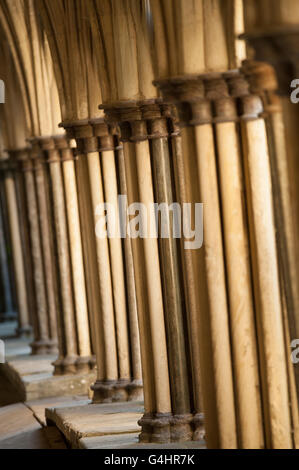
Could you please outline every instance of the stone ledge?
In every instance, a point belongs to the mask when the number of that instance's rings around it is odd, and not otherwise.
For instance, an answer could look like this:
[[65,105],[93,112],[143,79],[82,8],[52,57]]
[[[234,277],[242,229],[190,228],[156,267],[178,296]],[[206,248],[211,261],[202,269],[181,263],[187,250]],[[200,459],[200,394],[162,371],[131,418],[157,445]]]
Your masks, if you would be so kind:
[[140,429],[137,423],[142,416],[144,411],[143,403],[139,402],[126,402],[124,403],[102,404],[92,404],[85,406],[79,406],[68,408],[64,408],[46,409],[46,418],[48,426],[56,426],[66,439],[70,447],[76,449],[80,448],[80,441],[84,438],[119,435],[138,434]]
[[125,434],[104,436],[90,437],[86,437],[79,440],[79,448],[88,450],[95,449],[105,449],[109,450],[124,449],[165,449],[207,449],[204,441],[194,442],[174,443],[166,444],[143,444],[139,443],[139,433]]
[[23,402],[41,399],[44,398],[62,396],[87,395],[90,393],[90,386],[96,379],[96,372],[94,371],[89,373],[72,375],[58,376],[53,376],[53,368],[52,363],[56,357],[48,356],[20,356],[14,359],[10,359],[8,363],[0,366],[3,374],[9,381],[13,387],[17,390]]

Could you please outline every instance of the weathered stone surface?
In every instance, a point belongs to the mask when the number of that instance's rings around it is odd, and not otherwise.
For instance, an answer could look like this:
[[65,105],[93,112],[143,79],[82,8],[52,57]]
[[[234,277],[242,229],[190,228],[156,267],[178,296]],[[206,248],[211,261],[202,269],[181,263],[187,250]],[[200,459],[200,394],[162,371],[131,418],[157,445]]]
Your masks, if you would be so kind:
[[63,435],[60,432],[56,427],[45,427],[44,430],[50,449],[54,449],[59,450],[67,449],[67,445]]
[[26,403],[26,406],[31,409],[34,416],[38,421],[41,425],[46,426],[46,422],[45,411],[48,408],[63,408],[86,405],[90,403],[88,396],[74,396],[72,397],[59,397],[49,398],[38,400],[30,401]]
[[27,376],[23,378],[23,381],[26,393],[26,401],[28,401],[57,396],[88,395],[90,390],[90,386],[94,382],[96,375],[92,372],[88,374],[81,374],[62,376],[53,376],[50,374],[43,374]]
[[8,363],[9,366],[12,370],[12,374],[15,373],[21,376],[26,376],[35,374],[46,373],[53,373],[54,369],[52,363],[56,358],[56,356],[50,356],[48,355],[42,356],[22,356],[9,360]]
[[3,440],[0,440],[0,449],[8,449],[21,450],[19,449],[35,450],[40,449],[45,450],[50,448],[46,437],[43,429],[39,429],[33,430],[27,432],[21,433]]
[[0,409],[0,439],[6,438],[17,433],[26,429],[36,429],[41,428],[33,417],[32,412],[23,404],[16,404],[1,408]]
[[131,434],[111,435],[107,436],[87,437],[79,440],[79,448],[82,449],[162,449],[205,449],[206,447],[204,441],[198,442],[186,442],[182,443],[162,444],[139,444],[138,440],[139,438],[139,433],[133,433]]
[[11,383],[13,387],[17,389],[21,397],[21,401],[29,401],[51,397],[64,396],[86,395],[91,394],[90,389],[91,384],[96,380],[96,372],[92,371],[88,373],[60,376],[53,376],[54,367],[52,363],[57,357],[48,355],[49,356],[19,356],[8,360],[8,362],[0,367],[2,372]]
[[41,426],[34,417],[32,412],[23,404],[19,403],[19,404],[12,405],[0,408],[0,449],[48,449],[49,447],[46,437]]
[[139,432],[140,428],[137,423],[142,416],[144,409],[142,403],[119,403],[103,405],[92,404],[85,406],[80,406],[69,408],[46,409],[46,415],[48,426],[56,426],[64,435],[69,444],[73,448],[79,448],[79,442],[81,438],[111,435],[118,435],[131,433],[135,434]]
[[110,435],[106,436],[86,437],[79,439],[79,449],[117,449],[126,448],[130,446],[138,445],[139,439],[139,433],[129,433],[131,434]]

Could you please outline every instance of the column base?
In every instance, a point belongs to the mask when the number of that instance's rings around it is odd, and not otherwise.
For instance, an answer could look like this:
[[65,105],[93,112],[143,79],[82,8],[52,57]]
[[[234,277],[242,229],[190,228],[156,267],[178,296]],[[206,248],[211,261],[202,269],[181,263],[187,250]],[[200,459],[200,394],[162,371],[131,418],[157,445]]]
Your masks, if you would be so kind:
[[96,364],[96,361],[95,361],[93,356],[87,356],[83,357],[79,357],[76,362],[76,373],[87,373],[91,371],[89,370],[93,370]]
[[68,357],[58,359],[53,363],[54,367],[54,375],[68,375],[83,374],[88,373],[94,369],[96,364],[95,358],[92,356],[81,357],[75,356],[66,356]]
[[71,375],[72,375],[76,374],[77,370],[76,364],[78,359],[78,357],[74,355],[75,356],[67,356],[63,358],[59,358],[53,363],[54,369],[54,376]]
[[26,326],[16,328],[16,334],[19,338],[26,337],[30,337],[32,333],[33,330],[31,326],[29,325],[24,325]]
[[17,320],[17,313],[15,312],[1,312],[0,315],[0,323],[3,323],[15,321]]
[[142,429],[139,439],[139,443],[152,443],[165,444],[175,442],[182,442],[199,441],[203,440],[205,435],[204,428],[203,415],[201,414],[194,415],[190,414],[182,415],[162,414],[159,413],[155,414],[145,414],[138,423]]
[[130,401],[138,401],[143,399],[143,386],[142,381],[137,380],[133,381],[122,380],[116,381],[110,381],[98,381],[90,388],[94,391],[93,403],[99,403],[125,402]]
[[32,355],[51,355],[58,354],[58,348],[57,341],[51,340],[37,340],[39,341],[35,341],[32,343],[30,345],[32,349]]

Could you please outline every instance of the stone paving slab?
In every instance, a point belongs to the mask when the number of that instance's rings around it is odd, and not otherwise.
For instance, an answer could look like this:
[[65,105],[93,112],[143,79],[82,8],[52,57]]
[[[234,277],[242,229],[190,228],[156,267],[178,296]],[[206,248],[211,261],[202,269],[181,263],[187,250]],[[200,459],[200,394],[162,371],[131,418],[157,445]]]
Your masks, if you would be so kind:
[[[92,371],[86,374],[81,374],[61,376],[53,376],[54,368],[52,364],[55,360],[57,356],[47,355],[42,356],[22,355],[18,354],[18,351],[23,350],[24,344],[23,340],[18,340],[13,350],[16,356],[12,357],[8,357],[6,364],[0,366],[2,375],[5,375],[14,388],[20,393],[20,401],[24,402],[51,397],[63,396],[86,395],[91,394],[90,385],[96,381],[96,371]],[[10,341],[6,345],[6,351],[9,347]]]
[[40,429],[41,427],[33,416],[32,412],[24,405],[24,404],[20,403],[0,408],[0,440],[6,439],[22,432],[33,430]]
[[51,364],[55,361],[56,357],[55,355],[40,355],[36,356],[26,355],[27,356],[18,357],[10,359],[8,362],[9,367],[16,373],[21,376],[26,376],[43,373],[48,373],[53,374],[54,368],[55,367]]
[[24,404],[20,403],[18,404],[12,405],[0,408],[0,449],[48,449],[49,447],[46,437],[41,426],[34,417],[32,413]]
[[46,422],[45,411],[48,408],[65,408],[70,407],[87,405],[91,402],[88,396],[74,396],[72,397],[60,397],[48,398],[40,400],[30,401],[26,403],[26,406],[32,410],[34,416],[42,426],[46,426]]
[[0,440],[0,450],[19,450],[23,449],[30,450],[45,450],[50,448],[48,441],[45,434],[44,430],[40,428],[40,429],[33,430],[18,434],[15,436],[10,437],[6,439]]
[[96,380],[96,372],[91,372],[87,374],[81,374],[61,376],[53,376],[50,374],[43,374],[28,376],[23,378],[23,381],[26,392],[26,397],[24,401],[28,401],[59,396],[87,395],[91,394],[90,387]]
[[102,436],[82,438],[79,441],[79,448],[88,450],[95,449],[105,449],[109,450],[124,449],[155,449],[159,450],[172,449],[206,449],[205,441],[193,442],[178,443],[164,444],[139,444],[139,433],[134,434],[126,434],[116,435]]
[[144,413],[143,403],[129,402],[124,403],[104,404],[92,404],[85,406],[80,406],[65,408],[46,409],[47,424],[50,426],[55,426],[61,431],[72,448],[79,448],[79,441],[83,438],[110,435],[135,434],[139,432],[140,428],[137,423]]

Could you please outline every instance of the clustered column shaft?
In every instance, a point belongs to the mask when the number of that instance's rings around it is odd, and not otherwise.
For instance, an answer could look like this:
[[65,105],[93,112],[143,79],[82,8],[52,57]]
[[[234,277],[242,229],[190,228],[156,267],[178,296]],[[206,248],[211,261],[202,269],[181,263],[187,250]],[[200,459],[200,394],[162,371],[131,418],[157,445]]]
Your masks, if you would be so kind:
[[[95,311],[93,321],[96,333],[95,341],[97,345],[98,378],[93,387],[95,402],[130,400],[140,397],[142,390],[138,329],[136,313],[134,284],[130,283],[126,286],[126,261],[131,254],[127,255],[129,246],[124,244],[119,237],[107,237],[95,236],[95,247],[97,255],[97,266],[98,292],[100,304],[100,311]],[[70,137],[75,137],[77,142],[77,152],[82,168],[84,164],[83,158],[87,161],[88,179],[92,208],[85,206],[85,210],[92,211],[94,233],[101,218],[105,216],[104,202],[112,204],[118,215],[118,206],[117,155],[115,151],[114,139],[102,119],[88,122],[64,123]],[[90,237],[91,233],[85,233],[84,237]],[[100,341],[104,345],[100,348]],[[128,287],[128,300],[126,291]]]
[[[215,275],[208,277],[225,262],[220,250],[219,259],[214,265],[215,247],[215,214],[222,212],[229,302],[227,309],[228,316],[220,331],[221,320],[217,315],[216,305],[210,304],[210,316],[214,356],[214,378],[216,385],[217,414],[221,417],[219,421],[220,447],[235,447],[239,441],[242,447],[263,447],[265,434],[267,447],[292,447],[292,430],[289,400],[291,385],[287,369],[285,330],[279,281],[272,194],[272,187],[266,127],[262,116],[263,104],[259,97],[251,93],[249,85],[244,76],[238,72],[214,74],[182,79],[171,79],[158,82],[166,102],[176,103],[182,126],[193,126],[199,169],[200,184],[203,199],[208,211],[205,218],[205,253],[209,296],[218,306],[219,296],[215,291],[221,284],[226,297],[224,269],[220,278]],[[228,384],[227,377],[235,378],[236,394]],[[213,178],[214,184],[206,185],[208,174]],[[226,347],[218,348],[226,335]],[[218,188],[216,166],[219,172],[220,192]],[[222,237],[219,225],[219,250]],[[226,367],[226,384],[222,374]],[[209,251],[209,246],[213,247],[213,258]],[[205,192],[213,187],[215,191],[211,193]],[[209,152],[204,151],[209,141]],[[219,192],[219,203],[214,196]],[[207,225],[213,218],[213,227]],[[230,336],[232,340],[232,352],[229,343]],[[259,365],[257,361],[257,348],[259,353]],[[253,275],[253,287],[251,283],[251,271]],[[214,146],[216,154],[210,152]],[[247,196],[244,202],[245,187]],[[227,414],[228,404],[231,411]],[[250,240],[250,252],[247,246]],[[262,381],[259,387],[259,375]],[[251,403],[249,415],[248,403]],[[214,127],[215,134],[210,133]],[[239,427],[233,426],[234,421]],[[258,345],[255,339],[257,333]]]
[[31,332],[30,321],[30,314],[28,306],[28,301],[25,277],[25,267],[23,253],[21,236],[16,193],[15,183],[13,175],[15,168],[12,161],[7,159],[1,159],[1,177],[4,187],[4,194],[7,206],[8,222],[11,241],[13,261],[17,298],[19,317],[18,321],[19,325],[18,329],[20,334],[26,333],[27,334]]
[[[132,240],[136,274],[137,294],[143,298],[147,291],[147,302],[145,306],[138,300],[143,370],[145,386],[145,415],[141,420],[142,432],[140,438],[141,442],[161,442],[182,441],[202,437],[202,415],[193,413],[189,386],[187,357],[183,284],[179,273],[181,261],[178,250],[178,245],[173,232],[173,221],[167,207],[166,214],[166,224],[162,229],[168,231],[169,237],[161,237],[162,227],[157,227],[159,242],[148,233],[141,240]],[[152,212],[152,203],[171,205],[174,201],[173,187],[174,181],[170,160],[171,144],[170,133],[175,136],[170,108],[155,100],[141,102],[118,103],[104,106],[108,122],[113,126],[120,126],[120,138],[123,143],[127,184],[130,189],[130,203],[140,201]],[[134,192],[139,199],[132,200]],[[148,335],[150,330],[149,342],[145,339]],[[145,270],[139,270],[143,264]]]
[[94,363],[91,351],[91,338],[87,303],[81,240],[81,235],[75,174],[74,173],[74,158],[73,151],[67,139],[63,136],[52,137],[39,139],[39,144],[47,159],[51,181],[51,190],[53,201],[53,207],[56,232],[56,245],[58,261],[58,273],[60,289],[60,305],[61,311],[58,316],[59,344],[59,357],[55,364],[55,371],[57,375],[70,373],[87,372],[93,367]]

